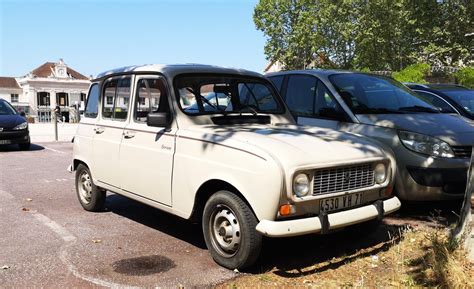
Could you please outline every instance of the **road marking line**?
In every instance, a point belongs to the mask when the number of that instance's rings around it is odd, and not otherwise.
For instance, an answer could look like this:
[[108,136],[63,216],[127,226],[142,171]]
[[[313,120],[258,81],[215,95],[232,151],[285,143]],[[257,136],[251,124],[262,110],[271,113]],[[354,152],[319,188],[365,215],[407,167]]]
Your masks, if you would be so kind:
[[50,148],[45,146],[44,148],[47,150],[49,150],[57,153],[64,154],[65,154],[65,152]]
[[53,221],[44,215],[39,213],[33,213],[32,215],[39,221],[43,223],[44,225],[48,227],[54,232],[61,237],[64,241],[68,242],[76,240],[76,237],[71,234],[68,230],[57,223]]

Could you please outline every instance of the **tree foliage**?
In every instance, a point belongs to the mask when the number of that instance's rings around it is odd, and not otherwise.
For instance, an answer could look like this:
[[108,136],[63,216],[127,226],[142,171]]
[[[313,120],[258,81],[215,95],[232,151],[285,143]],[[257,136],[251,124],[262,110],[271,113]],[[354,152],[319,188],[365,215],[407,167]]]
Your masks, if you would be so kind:
[[464,68],[455,73],[455,76],[458,83],[467,87],[474,89],[474,67],[468,67]]
[[392,77],[397,80],[401,82],[427,83],[426,79],[425,81],[425,77],[430,71],[430,65],[425,63],[418,63],[420,64],[416,64],[410,65],[405,68],[399,72],[396,72],[392,73]]
[[265,52],[269,60],[282,62],[288,69],[300,69],[310,66],[352,69],[389,70],[397,71],[417,62],[424,62],[434,65],[445,65],[462,66],[474,62],[474,0],[468,0],[311,0],[260,0],[254,11],[255,26],[267,36]]

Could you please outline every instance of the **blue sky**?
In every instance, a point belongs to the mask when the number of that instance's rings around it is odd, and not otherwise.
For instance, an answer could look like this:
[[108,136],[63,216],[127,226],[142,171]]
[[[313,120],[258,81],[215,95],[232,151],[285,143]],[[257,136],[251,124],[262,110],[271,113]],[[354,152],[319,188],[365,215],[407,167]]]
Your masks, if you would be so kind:
[[134,0],[101,0],[62,1],[56,0],[0,0],[0,76],[21,76],[47,61],[57,61],[61,57],[71,67],[86,75],[94,75],[107,69],[130,65],[153,63],[200,63],[243,68],[261,72],[266,64],[263,50],[265,39],[262,33],[256,30],[252,19],[253,9],[258,0]]

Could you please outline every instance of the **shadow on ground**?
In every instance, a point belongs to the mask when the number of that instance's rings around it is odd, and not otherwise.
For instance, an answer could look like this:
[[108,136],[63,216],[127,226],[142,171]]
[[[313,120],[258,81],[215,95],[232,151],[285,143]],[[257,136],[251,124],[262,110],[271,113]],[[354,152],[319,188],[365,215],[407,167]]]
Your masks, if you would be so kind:
[[401,209],[395,213],[386,218],[390,224],[402,224],[414,226],[422,225],[432,227],[447,227],[453,225],[458,221],[462,205],[462,200],[457,200],[455,201],[444,201],[422,202],[403,202]]
[[[23,151],[19,149],[18,145],[0,145],[0,152],[8,152]],[[32,143],[30,147],[29,151],[35,151],[44,150],[44,147],[40,145],[34,144]]]
[[106,204],[107,210],[154,229],[186,242],[201,249],[205,249],[206,247],[200,224],[195,224],[189,221],[167,213],[119,195],[111,194],[107,196]]

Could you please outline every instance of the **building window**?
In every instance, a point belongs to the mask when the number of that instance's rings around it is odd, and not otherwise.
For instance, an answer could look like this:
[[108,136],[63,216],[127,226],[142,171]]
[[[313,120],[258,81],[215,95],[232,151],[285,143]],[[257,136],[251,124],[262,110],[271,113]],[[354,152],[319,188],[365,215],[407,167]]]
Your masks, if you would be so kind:
[[107,104],[109,105],[113,105],[113,96],[107,96],[106,99]]
[[86,100],[86,94],[84,93],[80,93],[80,101],[85,102]]
[[38,92],[37,95],[37,100],[38,106],[50,106],[50,96],[49,92]]
[[61,92],[56,94],[56,105],[63,106],[69,106],[69,102],[68,95],[69,94]]
[[17,94],[11,94],[11,103],[18,103],[19,101],[19,95]]

